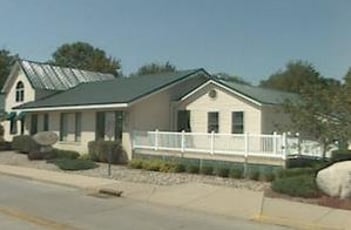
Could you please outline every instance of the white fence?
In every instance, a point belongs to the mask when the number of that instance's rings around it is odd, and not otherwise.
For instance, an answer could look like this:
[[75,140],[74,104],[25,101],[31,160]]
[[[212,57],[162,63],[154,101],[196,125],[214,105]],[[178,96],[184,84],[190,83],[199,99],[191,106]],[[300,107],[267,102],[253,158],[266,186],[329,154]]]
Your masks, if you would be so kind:
[[286,159],[287,153],[287,139],[285,134],[281,135],[274,134],[272,135],[237,134],[235,134],[202,133],[172,132],[163,132],[157,130],[155,131],[134,131],[133,136],[133,149],[148,149],[157,151],[163,150],[183,152],[206,153],[214,155],[223,155],[256,156],[277,158]]

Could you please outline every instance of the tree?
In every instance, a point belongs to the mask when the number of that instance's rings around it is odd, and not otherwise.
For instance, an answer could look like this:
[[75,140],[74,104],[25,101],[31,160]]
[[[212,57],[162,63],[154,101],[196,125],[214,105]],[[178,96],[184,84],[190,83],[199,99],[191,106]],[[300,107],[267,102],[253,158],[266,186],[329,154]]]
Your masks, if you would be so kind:
[[64,44],[55,51],[52,56],[52,61],[49,62],[56,65],[86,70],[106,73],[110,73],[117,77],[121,68],[120,61],[116,59],[106,55],[105,51],[94,47],[88,43],[82,42],[76,42],[69,44]]
[[251,85],[251,83],[250,83],[238,76],[232,75],[230,75],[226,73],[217,73],[219,74],[215,74],[215,77],[220,80],[228,81],[229,82],[233,82],[246,85]]
[[337,140],[340,143],[346,143],[351,135],[351,106],[345,90],[338,80],[321,78],[319,82],[305,87],[300,91],[300,99],[295,101],[287,101],[284,106],[285,111],[289,114],[292,122],[287,128],[292,131],[301,133],[303,137],[311,137],[318,141],[323,146],[324,156],[330,144]]
[[137,72],[130,75],[131,76],[136,76],[150,74],[159,73],[170,72],[174,72],[176,71],[176,67],[168,62],[168,60],[165,64],[155,63],[146,64],[138,68]]
[[18,60],[18,55],[11,55],[10,51],[3,49],[1,50],[0,51],[0,87],[2,88],[7,78],[10,73],[12,66],[14,63],[17,58]]
[[316,71],[312,65],[307,62],[299,61],[292,61],[287,64],[285,70],[281,71],[281,70],[273,74],[266,80],[260,81],[260,87],[271,88],[290,92],[294,92],[298,93],[301,92],[301,89],[312,84],[317,83],[320,79],[320,74]]

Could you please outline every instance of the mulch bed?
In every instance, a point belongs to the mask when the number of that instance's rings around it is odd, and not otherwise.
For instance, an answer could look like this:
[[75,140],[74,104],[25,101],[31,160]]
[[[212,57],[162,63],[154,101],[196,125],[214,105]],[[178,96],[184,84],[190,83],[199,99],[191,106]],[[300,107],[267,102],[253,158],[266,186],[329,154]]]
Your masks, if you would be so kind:
[[292,197],[284,194],[280,194],[275,192],[270,189],[266,189],[268,190],[265,190],[265,196],[267,197],[274,198],[278,198],[292,201],[305,203],[323,206],[332,208],[348,210],[351,210],[351,199],[348,199],[342,200],[338,198],[331,197],[323,195],[321,197],[317,198],[308,198]]

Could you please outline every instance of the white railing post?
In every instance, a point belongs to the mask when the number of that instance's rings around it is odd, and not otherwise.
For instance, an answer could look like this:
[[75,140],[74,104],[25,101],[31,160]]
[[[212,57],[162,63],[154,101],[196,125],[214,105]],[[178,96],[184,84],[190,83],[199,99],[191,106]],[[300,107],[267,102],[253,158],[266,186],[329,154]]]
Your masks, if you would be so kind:
[[181,152],[184,153],[185,149],[185,132],[186,131],[182,130],[181,135]]
[[158,149],[158,140],[159,142],[158,137],[159,139],[158,134],[159,130],[157,128],[155,131],[155,137],[154,150],[157,151]]
[[287,137],[285,131],[282,136],[282,159],[285,160],[286,160],[287,156],[287,146],[288,148],[287,143]]
[[245,144],[244,148],[244,152],[245,160],[248,156],[249,152],[249,133],[245,133],[244,136],[244,144]]
[[277,153],[277,139],[278,135],[277,137],[277,132],[273,132],[273,152],[275,156]]
[[244,150],[244,176],[247,177],[248,173],[248,164],[249,148],[249,133],[245,133],[244,136],[244,145],[245,143]]
[[210,152],[213,156],[214,152],[214,146],[215,132],[213,131],[211,131],[210,147]]

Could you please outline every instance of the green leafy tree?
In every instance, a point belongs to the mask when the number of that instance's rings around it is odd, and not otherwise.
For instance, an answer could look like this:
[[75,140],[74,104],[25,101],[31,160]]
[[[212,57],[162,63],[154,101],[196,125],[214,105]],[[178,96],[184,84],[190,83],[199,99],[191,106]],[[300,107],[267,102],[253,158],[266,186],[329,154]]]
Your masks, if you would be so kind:
[[312,84],[301,89],[300,95],[300,99],[295,101],[287,101],[284,106],[285,110],[290,116],[292,122],[287,128],[292,131],[301,133],[302,137],[306,137],[313,138],[319,142],[322,146],[324,151],[324,157],[329,145],[336,141],[340,143],[345,143],[350,139],[351,133],[351,107],[344,89],[342,85],[337,80],[331,79],[320,78],[318,83]]
[[311,85],[318,83],[320,79],[320,75],[315,69],[312,65],[307,62],[299,61],[290,61],[286,66],[285,70],[281,70],[273,74],[266,80],[260,81],[260,87],[271,88],[291,92],[300,93],[302,89],[306,86]]
[[52,56],[52,61],[49,61],[50,63],[62,66],[81,69],[85,70],[101,72],[106,73],[110,73],[117,77],[121,68],[120,61],[116,59],[106,55],[105,51],[98,48],[94,47],[88,43],[82,42],[76,42],[69,44],[64,44],[55,51]]
[[138,69],[136,73],[133,73],[129,76],[135,76],[151,74],[169,72],[174,72],[176,71],[176,67],[169,62],[163,63],[165,64],[155,63],[146,64],[142,66],[139,68]]
[[226,73],[217,73],[219,74],[215,74],[215,77],[220,80],[228,81],[229,82],[233,82],[246,85],[250,85],[252,84],[242,78],[238,76],[232,75],[230,75]]
[[12,66],[14,63],[17,58],[18,60],[18,55],[13,55],[7,50],[3,49],[1,50],[0,51],[0,87],[2,88],[7,78],[10,73]]

